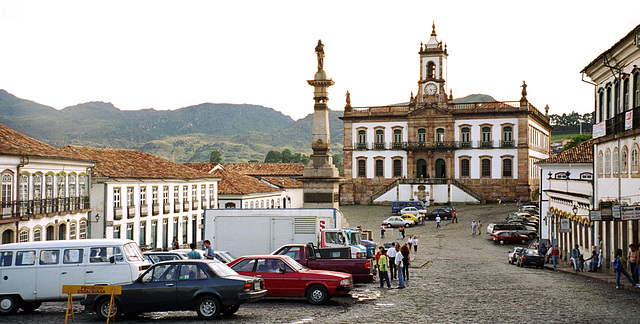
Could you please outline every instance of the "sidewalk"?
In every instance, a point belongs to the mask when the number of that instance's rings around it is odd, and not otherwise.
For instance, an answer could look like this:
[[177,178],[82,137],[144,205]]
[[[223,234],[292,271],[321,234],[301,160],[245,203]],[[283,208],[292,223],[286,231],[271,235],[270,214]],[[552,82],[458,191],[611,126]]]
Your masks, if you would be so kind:
[[[573,274],[587,277],[603,282],[609,283],[613,287],[615,287],[615,273],[602,272],[601,268],[598,272],[590,272],[586,271],[580,272],[575,272],[572,266],[569,266],[565,263],[560,263],[557,268],[553,268],[553,264],[545,264],[545,269]],[[620,284],[621,289],[638,290],[638,289],[630,284],[626,277],[622,276],[621,275]]]

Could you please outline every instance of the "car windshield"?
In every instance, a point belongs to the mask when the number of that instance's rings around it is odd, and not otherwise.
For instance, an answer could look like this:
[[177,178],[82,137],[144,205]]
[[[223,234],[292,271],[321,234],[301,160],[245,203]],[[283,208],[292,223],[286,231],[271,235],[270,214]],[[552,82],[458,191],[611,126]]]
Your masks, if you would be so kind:
[[209,265],[209,266],[218,276],[223,277],[237,275],[239,274],[225,264],[217,262],[211,262],[207,264]]
[[534,256],[538,256],[539,254],[538,250],[530,249],[526,249],[524,253],[524,254]]
[[128,243],[123,246],[124,253],[129,261],[141,261],[145,260],[145,259],[141,251],[136,243]]
[[351,246],[352,245],[357,245],[361,244],[361,237],[360,233],[356,232],[348,232],[348,234]]
[[283,258],[285,262],[297,271],[301,271],[306,270],[308,269],[302,265],[289,256],[284,255]]

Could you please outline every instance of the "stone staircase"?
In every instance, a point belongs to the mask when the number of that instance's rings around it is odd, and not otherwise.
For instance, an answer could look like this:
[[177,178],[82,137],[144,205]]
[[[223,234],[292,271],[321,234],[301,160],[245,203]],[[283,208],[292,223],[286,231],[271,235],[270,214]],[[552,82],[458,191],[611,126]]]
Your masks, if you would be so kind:
[[455,179],[439,178],[399,178],[394,181],[383,187],[372,194],[370,204],[376,199],[393,188],[401,184],[410,184],[417,185],[421,184],[428,185],[437,185],[448,184],[453,185],[457,187],[461,190],[473,197],[483,204],[486,202],[482,195],[474,191],[470,188],[459,181]]

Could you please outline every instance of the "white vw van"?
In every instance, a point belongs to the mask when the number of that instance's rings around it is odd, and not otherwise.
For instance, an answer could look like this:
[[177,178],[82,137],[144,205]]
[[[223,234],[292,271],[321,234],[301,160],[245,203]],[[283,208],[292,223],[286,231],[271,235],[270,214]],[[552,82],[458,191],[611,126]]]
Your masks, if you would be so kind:
[[109,239],[89,239],[85,240],[69,240],[17,243],[0,245],[0,314],[13,314],[20,308],[26,311],[31,311],[39,307],[42,301],[66,300],[68,296],[62,294],[62,285],[103,285],[127,283],[136,280],[143,271],[150,267],[150,263],[144,258],[137,244],[132,240]]

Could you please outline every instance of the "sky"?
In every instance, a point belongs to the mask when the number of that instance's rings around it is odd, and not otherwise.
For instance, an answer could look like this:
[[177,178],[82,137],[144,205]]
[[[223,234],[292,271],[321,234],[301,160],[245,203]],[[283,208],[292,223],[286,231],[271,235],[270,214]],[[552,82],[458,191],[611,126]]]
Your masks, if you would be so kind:
[[90,101],[111,102],[121,110],[155,109],[172,110],[205,102],[264,105],[298,120],[313,112],[313,88],[306,83],[316,73],[317,59],[314,50],[319,38],[325,45],[324,70],[336,83],[329,90],[329,109],[343,110],[347,89],[354,107],[376,106],[407,102],[412,91],[417,94],[419,74],[419,45],[428,41],[434,21],[438,40],[445,42],[448,50],[447,86],[456,98],[478,93],[488,94],[501,101],[519,101],[522,82],[526,81],[529,102],[543,112],[547,104],[551,114],[592,112],[594,105],[594,87],[582,81],[580,70],[640,24],[638,1],[429,1],[300,1],[116,1],[57,1],[0,0],[0,88],[20,97],[59,109]]

